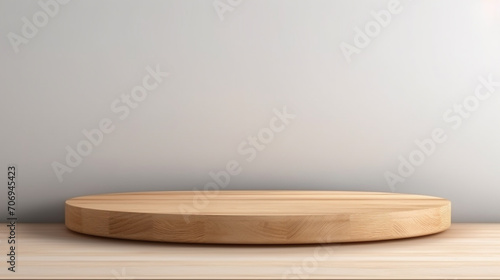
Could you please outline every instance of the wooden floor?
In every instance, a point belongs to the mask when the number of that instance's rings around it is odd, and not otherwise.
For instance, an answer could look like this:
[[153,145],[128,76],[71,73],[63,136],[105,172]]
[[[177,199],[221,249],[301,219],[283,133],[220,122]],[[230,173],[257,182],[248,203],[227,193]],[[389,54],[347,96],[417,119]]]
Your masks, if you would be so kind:
[[129,241],[88,236],[72,232],[66,229],[63,224],[18,224],[16,236],[17,242],[17,272],[13,273],[7,270],[6,256],[7,252],[7,224],[0,224],[0,279],[133,279],[232,278],[255,278],[304,279],[309,278],[346,279],[435,278],[444,279],[477,279],[481,278],[500,279],[500,224],[453,224],[448,231],[430,236],[390,241],[317,245],[278,245],[266,246],[206,245],[160,243],[141,241]]

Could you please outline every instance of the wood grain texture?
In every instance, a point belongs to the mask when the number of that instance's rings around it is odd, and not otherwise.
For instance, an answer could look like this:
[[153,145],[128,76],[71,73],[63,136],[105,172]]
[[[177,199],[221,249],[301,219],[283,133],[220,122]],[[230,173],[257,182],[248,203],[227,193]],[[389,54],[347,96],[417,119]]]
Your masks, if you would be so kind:
[[65,220],[66,226],[73,231],[99,236],[127,239],[172,242],[242,244],[295,244],[369,241],[404,238],[425,235],[444,231],[450,226],[451,208],[449,201],[441,198],[417,195],[386,193],[315,191],[222,191],[207,197],[191,191],[169,191],[163,192],[125,193],[96,195],[73,198],[66,201]]
[[[373,242],[309,245],[221,245],[165,243],[111,239],[79,234],[66,229],[63,224],[17,224],[17,251],[18,261],[16,273],[8,272],[5,261],[0,262],[0,279],[7,279],[244,279],[464,279],[500,279],[500,224],[452,224],[448,231],[432,235],[407,239]],[[0,250],[5,259],[8,244],[2,239]],[[6,224],[0,224],[0,236],[8,236]]]

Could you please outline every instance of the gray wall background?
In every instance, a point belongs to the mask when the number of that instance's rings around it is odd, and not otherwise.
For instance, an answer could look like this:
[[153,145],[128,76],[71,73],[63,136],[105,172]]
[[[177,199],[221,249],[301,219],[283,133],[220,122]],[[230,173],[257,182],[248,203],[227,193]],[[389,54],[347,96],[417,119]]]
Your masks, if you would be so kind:
[[[30,38],[15,51],[8,34],[22,35],[23,16],[33,23],[33,16],[42,9],[37,1],[1,0],[0,5],[0,77],[1,181],[1,210],[6,205],[7,165],[17,164],[17,214],[21,222],[63,222],[64,201],[70,197],[111,192],[202,189],[211,179],[209,172],[223,170],[229,160],[240,161],[243,171],[232,178],[227,189],[278,189],[391,191],[439,196],[452,200],[453,222],[500,222],[500,87],[496,85],[490,98],[481,101],[456,130],[452,127],[459,121],[448,122],[442,117],[455,104],[460,104],[474,94],[482,76],[500,82],[500,1],[400,1],[401,11],[348,62],[340,48],[343,42],[354,46],[355,27],[362,28],[374,18],[370,11],[387,10],[388,1],[118,1],[74,0],[64,5]],[[102,118],[109,118],[115,127],[71,173],[65,173],[60,183],[52,167],[53,162],[65,163],[66,145],[75,148],[84,138],[81,130],[97,128]],[[448,138],[404,181],[390,188],[384,176],[385,172],[398,173],[399,156],[408,157],[416,148],[415,140],[429,138],[435,128],[442,128]],[[123,120],[109,108],[113,101],[142,83],[147,66],[156,67],[171,74]],[[284,107],[296,116],[250,163],[238,150],[240,143],[268,126],[275,108],[280,110]],[[229,9],[220,18],[213,4]],[[6,209],[0,215],[5,219]]]

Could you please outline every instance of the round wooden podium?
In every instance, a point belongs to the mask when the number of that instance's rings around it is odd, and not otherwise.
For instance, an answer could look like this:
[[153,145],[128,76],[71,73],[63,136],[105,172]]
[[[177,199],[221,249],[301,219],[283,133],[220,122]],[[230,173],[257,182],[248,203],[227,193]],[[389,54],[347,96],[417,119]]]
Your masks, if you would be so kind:
[[171,191],[104,194],[78,197],[67,200],[65,206],[65,224],[71,230],[86,234],[107,237],[137,240],[192,243],[244,244],[297,244],[351,242],[383,240],[405,238],[426,235],[440,232],[449,228],[451,217],[451,202],[445,199],[429,196],[406,194],[366,192],[312,191],[277,191],[222,191],[209,193],[188,191]]

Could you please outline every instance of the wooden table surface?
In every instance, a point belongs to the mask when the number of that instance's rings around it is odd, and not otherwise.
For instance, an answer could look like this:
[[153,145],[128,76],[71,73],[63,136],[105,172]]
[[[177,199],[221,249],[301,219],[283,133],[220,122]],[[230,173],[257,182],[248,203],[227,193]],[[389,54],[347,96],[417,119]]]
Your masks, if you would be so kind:
[[161,243],[142,241],[131,241],[89,236],[67,230],[63,224],[20,224],[16,227],[17,260],[15,273],[8,271],[6,261],[8,228],[5,223],[0,225],[0,252],[2,256],[0,267],[0,278],[8,279],[152,279],[213,278],[217,279],[230,278],[255,278],[304,279],[308,278],[373,279],[405,278],[476,279],[483,278],[500,279],[500,224],[452,224],[451,228],[444,232],[429,236],[387,241],[317,245],[214,245]]

